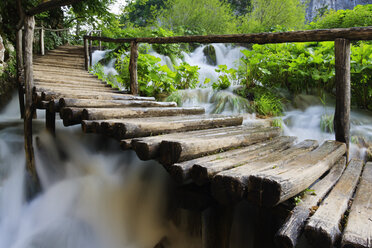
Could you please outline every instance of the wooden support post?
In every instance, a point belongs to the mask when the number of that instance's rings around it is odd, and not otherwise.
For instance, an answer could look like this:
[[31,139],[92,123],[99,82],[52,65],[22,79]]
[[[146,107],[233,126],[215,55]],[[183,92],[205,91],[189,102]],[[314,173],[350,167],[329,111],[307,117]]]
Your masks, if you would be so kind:
[[[99,50],[102,50],[102,42],[103,41],[99,40]],[[99,31],[99,37],[102,37],[102,31]]]
[[20,112],[21,118],[24,118],[25,111],[25,107],[23,85],[24,87],[23,80],[23,53],[22,38],[23,34],[22,29],[17,30],[16,39],[16,52],[17,72],[17,80],[18,92],[19,100]]
[[131,50],[129,67],[130,79],[130,90],[131,94],[136,95],[138,95],[138,90],[137,73],[137,69],[138,51],[138,43],[134,41],[132,41],[131,44]]
[[342,142],[346,143],[348,149],[349,148],[350,130],[350,97],[351,93],[350,78],[350,41],[346,39],[339,38],[335,40],[335,70],[336,74],[335,78],[336,82],[336,104],[334,120],[334,124],[335,136],[336,140]]
[[55,120],[56,116],[55,112],[52,111],[51,112],[49,107],[47,107],[46,110],[46,128],[49,133],[54,136],[55,136]]
[[85,68],[88,72],[89,68],[89,55],[88,40],[87,38],[84,38],[84,48],[85,64]]
[[229,207],[220,205],[215,205],[204,211],[202,217],[202,240],[203,248],[228,248],[230,243],[230,235],[232,223],[233,213],[233,207]]
[[92,41],[93,40],[89,40],[89,66],[92,67],[92,55],[93,51],[91,50],[93,50]]
[[45,32],[43,27],[41,27],[41,29],[39,31],[40,37],[39,41],[40,51],[40,55],[44,56],[45,54],[44,38],[44,34]]
[[33,78],[33,48],[32,50],[34,33],[35,20],[33,16],[25,16],[24,22],[25,34],[24,36],[25,40],[24,73],[25,95],[26,102],[25,107],[24,130],[25,147],[26,161],[26,167],[30,177],[32,186],[39,190],[40,186],[39,181],[35,165],[35,160],[33,147],[32,128],[32,119],[35,111],[36,112],[33,101],[33,89],[34,85]]

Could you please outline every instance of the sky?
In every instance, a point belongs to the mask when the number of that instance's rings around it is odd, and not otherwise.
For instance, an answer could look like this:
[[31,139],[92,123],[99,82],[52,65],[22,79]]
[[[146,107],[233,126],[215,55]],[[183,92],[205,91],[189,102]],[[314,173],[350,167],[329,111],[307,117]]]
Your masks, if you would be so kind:
[[121,12],[121,8],[125,5],[126,5],[127,0],[116,0],[116,2],[112,5],[110,7],[111,12],[115,14],[120,14]]

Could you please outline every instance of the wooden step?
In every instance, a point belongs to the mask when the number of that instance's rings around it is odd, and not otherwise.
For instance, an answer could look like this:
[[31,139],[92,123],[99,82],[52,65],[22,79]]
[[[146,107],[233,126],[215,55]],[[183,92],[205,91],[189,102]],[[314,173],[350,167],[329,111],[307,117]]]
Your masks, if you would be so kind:
[[75,87],[84,88],[89,88],[106,90],[109,89],[113,89],[117,90],[119,89],[113,88],[111,86],[103,84],[85,84],[83,83],[79,85],[75,83],[66,83],[60,84],[52,82],[35,81],[35,85],[37,86],[44,87],[54,87],[67,88],[67,89]]
[[[61,108],[65,107],[92,108],[111,108],[144,107],[177,107],[177,103],[173,102],[163,102],[151,101],[129,100],[107,100],[85,99],[63,98],[59,99],[59,105]],[[113,120],[110,122],[122,122],[122,120]],[[141,120],[144,121],[146,120]]]
[[352,196],[362,170],[363,162],[352,158],[345,171],[336,185],[325,200],[321,204],[316,212],[309,220],[305,228],[305,235],[308,241],[320,248],[333,246],[341,237],[340,223],[343,216],[348,207],[349,201]]
[[167,165],[191,159],[211,153],[222,152],[228,149],[236,148],[240,146],[246,146],[267,139],[278,136],[281,131],[277,128],[253,129],[249,127],[241,126],[237,127],[231,127],[211,129],[203,131],[193,131],[184,133],[163,135],[161,136],[138,139],[133,139],[132,146],[141,160],[146,160],[154,158],[159,156],[159,160],[163,165]]
[[83,79],[78,81],[68,80],[64,80],[59,78],[57,79],[46,79],[34,78],[36,84],[37,82],[46,83],[60,85],[66,85],[71,86],[80,85],[98,87],[111,87],[111,86],[97,79],[95,80],[93,80],[89,78],[87,80]]
[[44,100],[48,101],[49,100],[53,100],[61,98],[66,98],[87,99],[108,100],[138,100],[155,101],[155,98],[151,97],[144,97],[136,96],[128,94],[124,94],[104,93],[99,94],[93,93],[87,93],[83,92],[79,93],[75,92],[66,92],[60,93],[62,92],[48,91],[43,91],[45,92],[41,92],[41,99]]
[[317,149],[301,156],[290,163],[274,168],[257,173],[252,174],[249,179],[247,198],[251,201],[263,206],[272,207],[296,195],[307,188],[317,180],[323,174],[328,170],[346,153],[346,144],[334,141],[326,141]]
[[190,173],[193,181],[200,185],[209,182],[217,173],[234,168],[236,168],[243,164],[261,159],[268,156],[274,152],[279,152],[287,149],[292,146],[296,139],[295,137],[281,136],[283,137],[279,137],[244,148],[227,152],[223,154],[219,154],[218,160],[196,162],[193,166]]
[[[207,129],[220,127],[241,125],[243,120],[242,116],[203,115],[189,115],[185,116],[171,116],[152,118],[130,119],[121,119],[101,121],[97,122],[93,121],[83,121],[82,123],[84,132],[101,132],[111,137],[115,137],[117,139],[123,139],[141,137],[150,136],[168,133],[183,132],[187,131]],[[156,104],[160,102],[152,102]]]
[[205,109],[198,107],[155,107],[143,108],[137,107],[139,108],[84,108],[82,115],[83,120],[101,120],[116,119],[131,118],[154,117],[166,116],[185,115],[196,115],[205,113]]
[[275,237],[275,241],[278,247],[283,247],[292,248],[296,247],[298,239],[302,233],[305,225],[305,222],[311,213],[315,212],[318,207],[318,204],[323,200],[326,195],[333,187],[337,182],[341,176],[345,168],[346,162],[346,158],[342,157],[332,168],[326,176],[317,182],[309,188],[309,190],[305,191],[303,197],[302,195],[301,200],[292,211],[290,215],[277,233]]
[[115,89],[107,87],[97,87],[91,86],[77,85],[71,86],[57,85],[53,85],[46,83],[35,83],[36,91],[37,92],[53,91],[64,92],[66,91],[71,92],[75,92],[73,91],[80,92],[91,92],[104,93],[102,92],[109,93],[120,93],[119,89]]
[[38,74],[34,75],[34,77],[35,80],[44,81],[51,81],[55,82],[62,81],[66,82],[66,81],[70,82],[74,82],[79,83],[88,82],[100,84],[102,81],[95,77],[89,76],[91,75],[85,76],[68,76],[64,75],[56,76],[52,74],[45,74],[39,75]]
[[167,170],[178,183],[183,183],[192,178],[193,182],[199,185],[202,185],[210,181],[214,176],[216,174],[222,171],[237,167],[244,162],[251,161],[268,156],[272,152],[286,149],[293,144],[296,139],[295,137],[281,136],[282,137],[277,137],[267,141],[261,142],[242,148],[232,150],[225,152],[207,156],[171,165],[166,167]]
[[344,230],[341,244],[343,248],[352,247],[359,247],[368,248],[372,247],[372,162],[368,162],[365,166],[352,206],[348,217],[345,230]]
[[213,179],[211,185],[212,195],[221,203],[225,205],[240,201],[245,197],[246,197],[249,178],[253,173],[262,171],[266,169],[276,168],[295,159],[300,155],[307,153],[318,147],[318,142],[314,140],[305,140],[286,150],[279,152],[274,152],[265,158],[250,162],[250,161],[235,168],[218,173]]

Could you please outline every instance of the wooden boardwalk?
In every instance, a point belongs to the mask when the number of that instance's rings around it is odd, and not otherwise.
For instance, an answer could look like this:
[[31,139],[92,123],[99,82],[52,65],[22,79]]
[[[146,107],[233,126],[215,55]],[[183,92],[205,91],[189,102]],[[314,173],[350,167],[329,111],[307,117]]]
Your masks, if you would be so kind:
[[[232,205],[245,199],[267,209],[292,199],[300,194],[302,198],[276,235],[276,241],[279,247],[294,247],[303,230],[307,238],[321,247],[329,247],[340,242],[342,247],[372,247],[372,178],[372,163],[363,166],[363,161],[353,160],[347,164],[344,156],[347,148],[345,144],[335,141],[327,141],[321,144],[314,140],[306,140],[297,144],[295,137],[281,136],[281,130],[275,127],[242,125],[243,119],[239,116],[206,115],[203,108],[195,107],[177,107],[176,103],[168,102],[157,102],[154,98],[135,96],[112,88],[84,70],[84,52],[82,47],[74,46],[62,46],[44,56],[34,57],[34,103],[37,108],[46,110],[46,124],[49,131],[54,132],[55,113],[59,113],[65,126],[81,124],[84,132],[102,134],[118,140],[123,149],[133,149],[141,160],[155,159],[159,161],[179,185],[194,184],[207,187],[213,198],[223,205]],[[344,227],[340,223],[349,210],[348,220]]]

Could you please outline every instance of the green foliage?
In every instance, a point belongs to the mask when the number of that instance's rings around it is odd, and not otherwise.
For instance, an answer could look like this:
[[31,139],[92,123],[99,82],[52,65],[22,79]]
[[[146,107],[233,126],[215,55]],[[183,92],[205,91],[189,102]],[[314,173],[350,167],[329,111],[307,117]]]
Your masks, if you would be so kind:
[[271,94],[267,93],[265,93],[254,99],[256,100],[254,102],[254,103],[256,111],[259,115],[270,116],[277,116],[282,115],[283,109],[282,103],[281,103],[280,99]]
[[129,22],[137,26],[145,26],[153,23],[159,11],[165,7],[166,0],[133,0],[128,3],[124,9],[124,13],[121,18],[121,23],[125,23]]
[[276,127],[280,127],[278,128],[283,129],[283,122],[282,118],[276,118],[271,121],[271,126]]
[[215,90],[222,90],[226,89],[238,81],[237,74],[237,70],[233,69],[234,68],[227,69],[227,66],[225,65],[219,65],[217,70],[216,68],[215,70],[218,74],[219,72],[218,80],[212,84],[212,88]]
[[313,22],[308,25],[308,29],[318,29],[341,28],[357,27],[366,26],[372,26],[372,3],[367,5],[358,5],[352,10],[340,10],[336,11],[332,9],[328,10],[325,14],[317,19]]
[[176,70],[176,74],[174,78],[178,89],[182,89],[195,88],[199,82],[198,80],[199,74],[198,70],[201,69],[197,66],[192,66],[186,63],[187,62],[183,62],[178,66],[174,66],[175,70]]
[[334,132],[334,128],[333,123],[334,117],[333,115],[323,114],[321,117],[320,123],[320,127],[323,132],[332,133]]
[[169,102],[176,102],[179,107],[182,106],[183,101],[182,94],[178,91],[174,91],[176,92],[172,92],[167,98],[166,101]]
[[105,82],[113,87],[113,88],[117,88],[116,84],[117,80],[117,76],[115,75],[108,75],[104,73],[104,68],[102,64],[98,62],[91,68],[90,67],[90,72],[97,76],[98,78],[99,79]]
[[[175,71],[170,70],[167,65],[160,65],[161,59],[149,54],[144,54],[140,53],[138,58],[137,67],[138,82],[140,95],[149,96],[156,96],[162,93],[168,94],[173,92],[177,89],[182,89],[195,88],[198,82],[198,74],[199,67],[190,65],[184,62],[179,66],[175,66]],[[116,69],[119,73],[118,81],[128,89],[130,86],[130,77],[128,68],[129,66],[129,54],[125,53],[125,51],[120,51],[117,55]]]
[[273,31],[280,27],[287,29],[298,29],[302,27],[304,23],[305,19],[305,5],[298,0],[253,0],[252,3],[253,10],[245,15],[241,19],[241,24],[239,28],[239,33],[253,33]]
[[253,108],[247,99],[244,98],[227,91],[218,91],[213,94],[213,95],[210,100],[211,103],[213,103],[213,109],[211,112],[214,114],[218,114],[223,112],[224,111],[230,111],[236,113],[249,112],[253,112]]
[[184,31],[190,32],[194,34],[217,34],[234,33],[236,26],[236,19],[228,3],[222,2],[219,0],[191,0],[187,1],[181,0],[168,0],[166,7],[159,16],[160,22],[162,25],[170,29],[180,31],[180,27]]

